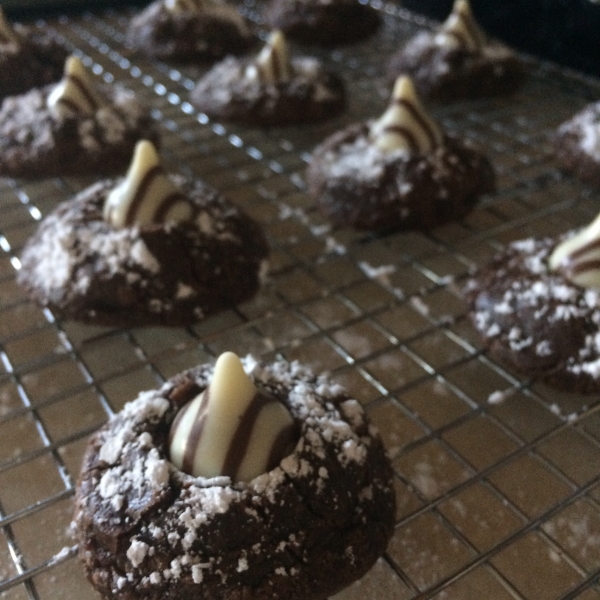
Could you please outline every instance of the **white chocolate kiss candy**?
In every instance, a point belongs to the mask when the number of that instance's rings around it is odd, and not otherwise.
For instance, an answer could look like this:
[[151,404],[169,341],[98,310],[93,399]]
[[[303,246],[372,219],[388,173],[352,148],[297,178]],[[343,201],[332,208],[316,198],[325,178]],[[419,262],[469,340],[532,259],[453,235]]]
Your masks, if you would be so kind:
[[164,5],[171,13],[194,12],[200,11],[204,5],[204,0],[164,0]]
[[374,144],[383,152],[390,152],[403,150],[412,155],[430,152],[442,143],[443,133],[425,111],[420,102],[411,79],[403,75],[396,80],[390,105],[383,115],[371,125],[370,136]]
[[551,270],[561,272],[569,280],[577,285],[585,288],[600,289],[600,214],[590,225],[577,234],[558,245],[554,250],[549,259],[549,266]]
[[259,392],[246,374],[238,356],[231,352],[226,352],[219,357],[216,363],[212,380],[206,390],[181,409],[171,427],[169,443],[171,462],[179,469],[195,477],[207,477],[229,476],[233,482],[243,481],[247,482],[273,468],[292,451],[297,441],[296,428],[292,416],[282,403],[273,397]]
[[288,81],[292,75],[292,69],[288,54],[287,42],[282,32],[278,30],[274,30],[270,35],[265,46],[263,48],[256,59],[256,67],[262,80],[268,83],[275,83]]
[[3,11],[0,6],[0,44],[3,45],[18,43],[20,39],[6,19]]
[[477,24],[472,13],[468,0],[456,0],[451,13],[441,27],[435,38],[436,43],[441,46],[456,47],[477,51],[484,47],[486,43],[486,37]]
[[107,195],[104,207],[104,219],[114,227],[118,228],[135,225],[144,226],[156,223],[191,221],[194,212],[191,204],[169,179],[162,166],[157,152],[153,144],[145,139],[137,143],[132,161],[125,179]]
[[74,56],[70,56],[66,61],[63,79],[54,87],[47,100],[48,107],[58,114],[74,114],[92,115],[102,106],[102,102],[96,93],[94,87],[82,62]]

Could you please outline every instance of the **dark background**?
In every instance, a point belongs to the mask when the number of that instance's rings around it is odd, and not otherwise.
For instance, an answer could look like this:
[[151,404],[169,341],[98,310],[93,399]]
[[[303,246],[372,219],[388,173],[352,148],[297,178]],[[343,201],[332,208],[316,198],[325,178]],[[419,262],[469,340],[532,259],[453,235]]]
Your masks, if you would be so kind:
[[[477,20],[484,30],[488,33],[502,39],[510,45],[528,53],[595,75],[600,75],[600,3],[594,3],[589,0],[471,0],[471,6]],[[439,20],[444,20],[451,10],[453,0],[403,0],[402,6]]]

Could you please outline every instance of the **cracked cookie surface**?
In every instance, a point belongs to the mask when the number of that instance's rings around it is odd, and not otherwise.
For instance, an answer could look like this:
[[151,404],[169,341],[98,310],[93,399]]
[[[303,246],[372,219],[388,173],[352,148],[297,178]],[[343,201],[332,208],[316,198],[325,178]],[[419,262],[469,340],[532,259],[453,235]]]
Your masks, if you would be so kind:
[[86,575],[105,598],[155,600],[169,598],[319,600],[326,598],[364,574],[385,550],[394,522],[394,492],[391,482],[392,472],[380,439],[374,432],[358,402],[349,398],[341,387],[295,363],[276,362],[266,366],[247,356],[243,366],[257,387],[285,404],[301,430],[295,449],[272,470],[245,483],[232,484],[228,476],[209,479],[184,474],[170,463],[167,454],[169,428],[179,408],[206,388],[213,374],[213,365],[202,365],[172,378],[157,391],[144,392],[92,437],[86,453],[76,499],[75,527]]

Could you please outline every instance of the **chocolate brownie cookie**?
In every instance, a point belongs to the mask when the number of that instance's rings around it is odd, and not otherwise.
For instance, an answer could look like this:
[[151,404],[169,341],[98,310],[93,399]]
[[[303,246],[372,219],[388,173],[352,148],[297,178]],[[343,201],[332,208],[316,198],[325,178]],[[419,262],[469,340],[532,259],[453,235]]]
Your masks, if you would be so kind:
[[395,78],[403,74],[409,75],[413,78],[418,91],[423,97],[444,101],[474,98],[511,93],[523,83],[525,70],[522,60],[510,49],[498,41],[487,39],[474,20],[467,0],[456,0],[452,13],[438,31],[422,31],[406,43],[390,60],[388,70],[390,78]]
[[492,357],[527,376],[537,377],[560,389],[585,393],[600,393],[600,261],[600,220],[598,220],[578,235],[568,234],[564,240],[546,239],[528,239],[514,243],[475,273],[466,286],[464,293],[474,325],[482,337]]
[[488,160],[468,143],[443,132],[425,112],[418,99],[410,79],[405,77],[396,82],[391,105],[380,119],[365,123],[354,124],[328,138],[314,150],[306,175],[309,193],[314,197],[319,207],[336,225],[353,227],[361,230],[426,229],[462,216],[471,210],[481,195],[494,190],[494,172]]
[[[75,531],[87,576],[104,598],[115,600],[204,599],[239,600],[323,600],[363,575],[384,551],[393,530],[395,504],[391,469],[381,442],[369,424],[360,404],[324,376],[316,376],[297,363],[258,364],[251,356],[242,361],[252,391],[245,395],[242,418],[222,435],[208,433],[197,420],[188,433],[189,456],[200,450],[206,435],[226,462],[238,464],[254,452],[271,449],[261,441],[262,422],[270,409],[287,414],[293,426],[295,444],[279,453],[273,466],[258,468],[258,474],[243,481],[234,475],[192,475],[174,465],[169,449],[182,424],[177,411],[197,414],[195,406],[186,410],[186,403],[196,403],[207,428],[220,426],[209,423],[219,409],[213,398],[224,393],[233,405],[238,380],[221,392],[214,388],[224,354],[215,366],[202,365],[174,377],[156,391],[143,392],[91,438],[84,460],[76,498]],[[287,427],[276,419],[275,433]],[[228,362],[240,361],[229,353]]]
[[20,94],[32,88],[43,86],[60,79],[65,61],[68,55],[67,50],[46,32],[41,29],[19,25],[11,26],[5,18],[0,6],[0,100],[7,96]]
[[72,57],[67,60],[64,79],[56,85],[32,90],[21,96],[12,96],[5,99],[0,109],[0,176],[19,177],[34,177],[92,173],[112,173],[125,170],[137,141],[143,138],[155,140],[159,137],[148,110],[144,109],[131,93],[119,87],[94,85],[80,61]]
[[145,141],[139,143],[131,169],[126,179],[102,181],[84,190],[73,199],[60,205],[44,219],[23,250],[18,280],[41,306],[49,308],[58,316],[107,326],[188,325],[250,298],[257,292],[267,264],[268,247],[260,227],[217,193],[199,181],[166,175],[151,144]]
[[581,179],[596,186],[600,186],[600,101],[589,105],[565,122],[558,128],[554,141],[555,153],[564,168],[574,173]]
[[270,28],[283,30],[290,38],[302,43],[327,46],[357,42],[372,35],[378,28],[380,24],[379,14],[372,7],[357,0],[272,0],[265,6],[264,17],[266,23]]
[[274,32],[260,54],[254,59],[241,59],[229,57],[212,68],[198,83],[190,95],[190,102],[204,113],[219,120],[240,122],[258,126],[297,124],[317,121],[332,117],[342,111],[345,105],[344,85],[340,78],[324,69],[316,59],[304,57],[289,59],[286,41],[281,32]]
[[221,58],[228,54],[243,54],[255,41],[255,37],[247,22],[234,7],[215,0],[155,0],[132,20],[127,33],[128,44],[137,52],[155,58],[180,62],[194,62],[198,60],[213,60]]

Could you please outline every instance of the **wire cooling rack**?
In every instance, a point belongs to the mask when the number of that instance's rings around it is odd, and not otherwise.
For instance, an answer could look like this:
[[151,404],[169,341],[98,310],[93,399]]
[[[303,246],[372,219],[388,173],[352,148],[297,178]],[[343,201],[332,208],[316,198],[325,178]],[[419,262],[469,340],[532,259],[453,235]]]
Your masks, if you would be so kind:
[[[384,57],[426,22],[399,8],[378,4],[386,23],[374,40],[319,55],[348,81],[350,107],[342,117],[323,125],[265,131],[214,122],[193,109],[186,97],[202,68],[179,69],[130,57],[123,40],[129,12],[112,12],[40,23],[64,39],[99,78],[131,88],[150,106],[161,128],[166,166],[204,178],[262,223],[272,246],[271,280],[254,300],[187,329],[106,329],[59,320],[31,304],[14,282],[20,248],[49,209],[94,181],[83,177],[32,181],[0,179],[0,598],[52,600],[98,598],[83,576],[69,532],[74,488],[87,436],[131,398],[187,367],[213,358],[225,349],[307,362],[317,370],[328,370],[362,402],[383,435],[395,468],[398,505],[396,531],[385,555],[362,580],[336,596],[336,600],[482,599],[491,600],[600,600],[600,405],[598,398],[559,393],[502,368],[484,354],[467,319],[458,292],[469,270],[512,240],[532,235],[555,234],[589,222],[599,209],[599,194],[558,170],[549,141],[555,127],[590,100],[600,97],[600,83],[533,61],[526,86],[512,97],[433,108],[433,114],[448,128],[484,146],[497,169],[499,189],[465,219],[425,233],[414,232],[377,236],[330,228],[306,196],[302,177],[309,152],[324,136],[352,121],[381,113],[390,91],[383,75]],[[254,5],[248,5],[245,12],[260,24]]]

